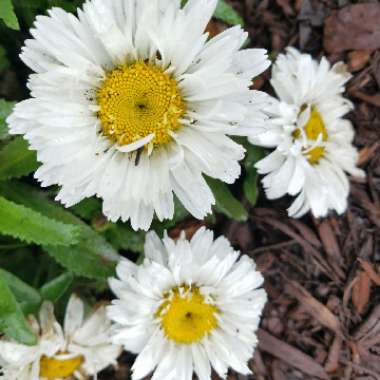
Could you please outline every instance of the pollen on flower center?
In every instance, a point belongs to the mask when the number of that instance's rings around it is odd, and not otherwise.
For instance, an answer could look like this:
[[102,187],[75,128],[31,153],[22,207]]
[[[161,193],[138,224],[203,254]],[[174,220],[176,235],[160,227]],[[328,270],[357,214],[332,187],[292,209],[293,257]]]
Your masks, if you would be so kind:
[[165,144],[171,141],[169,132],[177,130],[182,126],[180,120],[185,112],[185,105],[176,81],[158,66],[149,64],[142,61],[138,61],[132,64],[119,66],[108,73],[101,87],[97,92],[97,100],[99,108],[98,114],[103,134],[120,145],[127,145],[154,133],[155,137],[151,142],[156,145]]
[[[317,141],[320,135],[322,135],[322,141],[327,141],[328,137],[328,134],[322,117],[315,107],[312,107],[310,117],[307,123],[303,128],[303,132],[304,132],[308,140],[313,141]],[[325,152],[325,148],[322,146],[317,146],[312,149],[305,149],[304,154],[308,160],[312,164],[317,164],[322,157],[324,156]],[[302,132],[298,129],[293,132],[293,137],[296,139],[302,138]]]
[[161,325],[167,337],[177,343],[184,344],[191,344],[199,341],[217,327],[217,322],[216,315],[218,311],[217,307],[211,304],[207,303],[199,288],[195,287],[182,286],[173,289],[166,295],[165,300],[158,309],[156,316],[160,319]]
[[40,377],[45,378],[51,380],[69,377],[69,376],[73,375],[76,370],[83,364],[84,360],[82,356],[78,356],[71,359],[61,360],[44,356],[40,359]]

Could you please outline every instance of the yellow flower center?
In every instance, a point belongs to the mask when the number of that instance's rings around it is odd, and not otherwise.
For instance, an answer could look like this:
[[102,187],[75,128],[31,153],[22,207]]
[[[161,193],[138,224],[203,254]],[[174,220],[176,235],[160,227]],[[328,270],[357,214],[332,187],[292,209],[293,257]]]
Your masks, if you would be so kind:
[[152,143],[156,145],[165,144],[171,141],[169,132],[177,130],[182,126],[180,120],[185,112],[185,105],[176,81],[158,66],[149,64],[142,61],[138,61],[132,64],[119,66],[108,73],[101,87],[97,92],[97,100],[99,108],[98,115],[104,135],[120,145],[127,145],[155,133]]
[[52,380],[60,378],[65,378],[73,375],[76,370],[83,364],[84,360],[82,356],[78,356],[71,359],[63,360],[59,360],[54,358],[50,358],[43,356],[40,361],[40,377],[45,378]]
[[[315,107],[312,107],[310,117],[308,121],[304,127],[304,132],[308,140],[314,141],[318,140],[319,136],[322,135],[322,141],[327,141],[328,135],[324,122],[320,114]],[[312,165],[317,164],[322,157],[324,156],[325,152],[325,148],[321,146],[318,146],[310,150],[306,149],[304,153],[308,160]],[[302,137],[301,131],[298,129],[293,132],[293,138],[297,139]]]
[[217,323],[216,314],[218,311],[215,305],[207,303],[204,297],[200,292],[199,288],[195,287],[182,286],[171,290],[166,296],[165,300],[159,308],[156,314],[161,320],[161,325],[167,337],[177,343],[184,344],[190,344],[199,341],[217,327]]

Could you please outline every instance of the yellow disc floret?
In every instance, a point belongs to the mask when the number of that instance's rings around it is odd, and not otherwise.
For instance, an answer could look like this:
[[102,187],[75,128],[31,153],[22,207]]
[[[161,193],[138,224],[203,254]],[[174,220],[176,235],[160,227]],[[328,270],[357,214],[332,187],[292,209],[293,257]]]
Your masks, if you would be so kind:
[[103,134],[120,145],[127,145],[155,133],[152,143],[156,145],[165,144],[171,141],[169,132],[177,130],[182,126],[180,120],[185,112],[185,105],[176,81],[159,66],[149,64],[142,61],[138,61],[132,64],[119,66],[108,73],[101,87],[97,92],[97,100],[99,108],[98,114],[101,124]]
[[46,378],[50,380],[65,378],[73,375],[76,370],[83,364],[84,360],[82,356],[78,356],[71,359],[63,360],[56,359],[43,356],[40,361],[40,378]]
[[[322,141],[325,142],[328,138],[328,134],[322,117],[315,107],[312,107],[310,117],[303,129],[306,136],[309,140],[314,141],[318,140],[319,136],[322,135]],[[324,156],[325,152],[325,148],[322,146],[318,146],[310,150],[306,149],[304,153],[308,160],[312,165],[317,164],[322,157]],[[301,131],[298,129],[294,131],[293,136],[296,140],[302,136]]]
[[177,343],[184,344],[191,344],[199,341],[217,327],[217,321],[216,316],[218,309],[214,305],[207,303],[199,288],[195,287],[182,286],[171,290],[165,297],[165,300],[159,308],[156,315],[161,321],[161,325],[167,337]]

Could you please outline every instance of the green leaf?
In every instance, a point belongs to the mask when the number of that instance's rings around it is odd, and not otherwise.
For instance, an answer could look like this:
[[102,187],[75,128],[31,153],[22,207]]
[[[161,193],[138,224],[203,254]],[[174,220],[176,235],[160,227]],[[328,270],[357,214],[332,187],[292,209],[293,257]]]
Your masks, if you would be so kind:
[[0,0],[0,17],[9,28],[16,30],[20,30],[20,28],[16,15],[14,11],[13,5],[11,0]]
[[34,151],[29,150],[27,142],[21,137],[17,137],[11,141],[0,150],[0,180],[2,180],[21,177],[29,174],[37,169],[39,165],[36,159],[36,155]]
[[28,345],[33,345],[37,343],[36,337],[31,330],[28,325],[19,305],[18,304],[2,273],[0,273],[0,330],[10,338],[14,339],[19,342]]
[[248,214],[243,206],[233,195],[226,184],[218,180],[208,177],[207,176],[206,180],[212,191],[214,195],[216,202],[215,209],[228,217],[240,221],[246,221],[248,218]]
[[115,248],[119,250],[121,249],[139,253],[143,252],[144,248],[145,236],[145,232],[141,231],[134,231],[126,224],[111,224],[105,232],[105,235]]
[[91,198],[87,198],[82,201],[69,209],[75,214],[79,216],[83,219],[89,221],[93,218],[96,214],[101,213],[101,203],[99,199],[93,197]]
[[243,187],[245,196],[252,206],[256,206],[257,201],[258,197],[258,174],[255,168],[253,168],[248,171],[244,180]]
[[55,303],[62,297],[72,284],[74,279],[74,275],[70,272],[66,272],[49,282],[44,285],[40,290],[41,295],[44,300],[48,300]]
[[35,210],[49,218],[58,220],[63,223],[76,225],[80,227],[81,231],[80,237],[78,243],[68,248],[53,246],[47,243],[44,249],[60,264],[75,274],[86,277],[96,279],[105,279],[114,273],[115,264],[120,257],[114,248],[101,235],[96,233],[93,229],[70,212],[66,210],[47,198],[45,193],[21,182],[17,181],[9,181],[6,186],[0,184],[0,191],[15,202],[20,203]]
[[233,9],[231,5],[227,4],[224,0],[219,0],[214,16],[216,18],[228,24],[233,25],[244,25],[244,22],[241,16]]
[[246,171],[246,175],[244,180],[243,187],[245,196],[252,206],[256,206],[257,201],[258,197],[258,174],[256,169],[254,165],[259,161],[265,157],[265,152],[263,148],[251,145],[246,141],[244,145],[247,151],[246,157],[244,163]]
[[[9,60],[8,60],[6,51],[3,46],[0,46],[0,74],[6,70],[10,65]],[[1,104],[2,100],[0,98],[0,116],[1,114]],[[0,119],[0,123],[1,125],[1,121]],[[1,120],[1,115],[0,118]]]
[[7,284],[10,289],[19,303],[24,313],[27,314],[31,313],[34,311],[36,311],[41,302],[41,297],[38,291],[11,273],[0,268],[0,275]]
[[10,102],[3,99],[0,99],[0,140],[4,139],[8,137],[9,137],[7,124],[6,122],[6,118],[8,117],[12,110],[15,104],[15,102]]
[[263,148],[252,145],[247,142],[243,144],[247,152],[246,153],[246,157],[244,163],[245,168],[248,170],[254,167],[255,164],[259,161],[265,157],[265,151]]
[[69,225],[53,220],[31,209],[12,202],[0,196],[0,233],[18,238],[24,241],[44,245],[51,245],[55,246],[62,245],[66,246],[71,245],[77,242],[81,231],[77,226]]

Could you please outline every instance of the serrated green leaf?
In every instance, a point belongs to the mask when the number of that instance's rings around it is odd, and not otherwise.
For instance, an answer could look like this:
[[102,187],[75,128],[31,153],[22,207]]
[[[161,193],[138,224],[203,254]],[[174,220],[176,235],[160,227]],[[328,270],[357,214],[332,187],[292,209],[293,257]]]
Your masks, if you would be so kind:
[[19,30],[20,28],[16,15],[14,11],[13,5],[11,0],[0,0],[0,17],[8,27],[15,30]]
[[74,279],[74,275],[70,272],[66,272],[49,282],[44,285],[40,290],[41,295],[43,299],[56,303],[65,293],[70,287]]
[[44,248],[57,262],[75,274],[86,277],[96,279],[105,279],[114,273],[115,264],[120,257],[112,245],[105,240],[104,237],[97,233],[90,227],[74,215],[46,197],[46,194],[39,190],[18,181],[9,181],[6,186],[0,184],[0,193],[4,194],[10,199],[16,202],[20,203],[37,211],[49,218],[57,220],[64,223],[77,225],[82,229],[78,243],[69,247],[54,247],[47,244]]
[[7,124],[6,122],[6,118],[8,117],[12,110],[15,104],[15,102],[10,102],[3,99],[0,99],[0,140],[2,140],[8,137],[9,137]]
[[233,25],[244,25],[244,21],[240,15],[233,9],[231,5],[227,4],[224,0],[219,0],[214,16],[216,18],[228,24]]
[[6,334],[10,338],[14,339],[19,342],[28,345],[32,345],[37,343],[36,337],[31,330],[28,325],[19,305],[18,304],[2,273],[0,273],[0,331]]
[[57,246],[62,245],[67,246],[76,243],[82,230],[76,226],[62,223],[49,218],[29,208],[19,205],[0,196],[0,233],[6,235],[14,237],[24,241],[44,245],[50,245]]
[[31,286],[27,284],[16,276],[9,272],[2,269],[0,269],[0,275],[7,284],[10,289],[23,310],[24,314],[32,313],[32,312],[36,311],[41,302],[41,297],[38,291]]
[[212,191],[214,195],[216,203],[215,207],[217,211],[221,212],[228,217],[234,219],[238,221],[246,221],[248,218],[248,214],[243,206],[233,195],[226,184],[218,180],[208,177],[207,176],[206,180]]
[[36,159],[36,155],[34,151],[29,150],[27,142],[21,137],[17,137],[5,145],[0,151],[0,180],[4,180],[12,178],[18,178],[29,174],[37,169],[39,165]]

